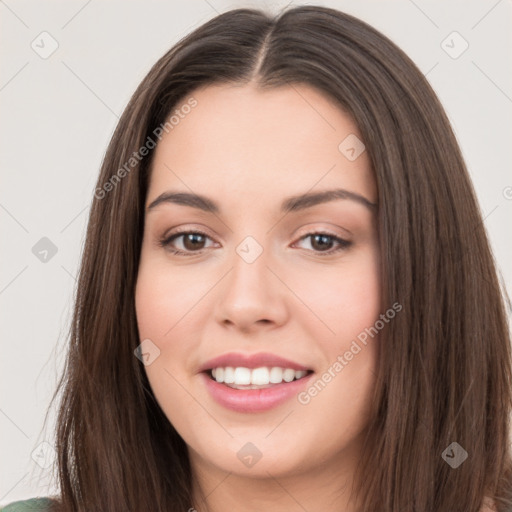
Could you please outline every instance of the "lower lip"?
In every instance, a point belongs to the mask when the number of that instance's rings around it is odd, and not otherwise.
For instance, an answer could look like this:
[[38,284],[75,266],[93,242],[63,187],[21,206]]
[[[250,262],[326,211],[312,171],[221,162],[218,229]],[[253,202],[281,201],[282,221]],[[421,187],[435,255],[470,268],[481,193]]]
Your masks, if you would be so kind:
[[287,383],[284,382],[268,388],[240,390],[231,388],[212,379],[205,373],[200,374],[205,381],[207,388],[214,400],[225,408],[239,412],[249,413],[265,411],[273,408],[285,402],[300,392],[306,385],[313,373],[300,379]]

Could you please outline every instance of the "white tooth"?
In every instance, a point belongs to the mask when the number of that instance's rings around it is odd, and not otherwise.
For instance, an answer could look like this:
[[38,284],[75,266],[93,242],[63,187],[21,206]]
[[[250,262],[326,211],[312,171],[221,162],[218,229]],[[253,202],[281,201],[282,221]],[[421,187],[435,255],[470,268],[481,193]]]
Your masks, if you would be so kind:
[[234,371],[234,384],[239,385],[246,385],[251,383],[251,371],[249,368],[241,367],[237,367]]
[[234,374],[234,368],[232,367],[228,367],[224,368],[224,383],[230,383],[230,384],[234,383],[235,379]]
[[283,373],[283,369],[279,367],[272,367],[269,374],[269,382],[272,383],[277,384],[282,382]]
[[295,375],[295,370],[291,369],[285,369],[283,372],[283,380],[286,382],[290,382],[294,379]]
[[307,371],[295,371],[295,379],[299,379],[303,377],[307,374]]
[[215,380],[216,371],[215,367],[214,369],[211,370],[212,376]]
[[264,367],[260,367],[260,368],[253,369],[251,373],[251,384],[256,385],[265,385],[269,384],[269,372],[268,368]]
[[221,367],[217,368],[216,367],[215,377],[216,381],[220,383],[224,382],[224,369]]

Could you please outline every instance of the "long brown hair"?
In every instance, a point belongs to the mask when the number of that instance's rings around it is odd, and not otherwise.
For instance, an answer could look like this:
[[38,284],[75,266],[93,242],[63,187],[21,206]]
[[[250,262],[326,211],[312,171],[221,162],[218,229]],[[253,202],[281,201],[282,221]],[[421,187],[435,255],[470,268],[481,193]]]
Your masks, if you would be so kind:
[[[197,87],[215,83],[255,83],[263,89],[298,83],[310,85],[336,102],[358,124],[378,185],[378,206],[383,311],[398,301],[404,308],[389,325],[381,346],[373,411],[356,480],[363,512],[479,512],[484,496],[494,499],[498,512],[512,511],[512,459],[509,443],[512,406],[512,378],[510,337],[506,320],[506,295],[501,290],[479,208],[460,150],[442,106],[422,73],[394,43],[364,22],[336,10],[312,5],[288,9],[275,18],[259,10],[236,9],[217,16],[180,41],[151,68],[125,109],[106,152],[91,209],[79,277],[66,368],[53,399],[62,392],[57,423],[58,478],[61,490],[59,511],[187,511],[191,505],[192,476],[186,446],[156,402],[143,367],[133,352],[139,344],[134,298],[144,222],[144,208],[153,151],[136,162],[130,160],[166,120],[179,101],[190,98]],[[469,458],[456,468],[446,462],[445,451],[454,441],[467,452]]]

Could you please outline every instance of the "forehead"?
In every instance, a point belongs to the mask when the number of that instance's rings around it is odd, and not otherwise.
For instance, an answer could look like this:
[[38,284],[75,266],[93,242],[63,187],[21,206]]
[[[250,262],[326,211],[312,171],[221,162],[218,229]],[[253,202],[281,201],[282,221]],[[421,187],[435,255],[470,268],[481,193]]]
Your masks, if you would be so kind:
[[193,109],[183,109],[178,121],[162,138],[156,148],[152,167],[148,203],[158,194],[169,188],[221,196],[225,199],[247,203],[259,200],[263,197],[280,197],[311,190],[342,187],[364,195],[373,203],[376,198],[375,184],[366,151],[351,162],[338,146],[345,140],[361,136],[355,123],[340,107],[320,92],[309,86],[298,84],[263,90],[251,85],[222,84],[203,87],[194,91],[173,109],[175,113],[193,97],[197,103]]

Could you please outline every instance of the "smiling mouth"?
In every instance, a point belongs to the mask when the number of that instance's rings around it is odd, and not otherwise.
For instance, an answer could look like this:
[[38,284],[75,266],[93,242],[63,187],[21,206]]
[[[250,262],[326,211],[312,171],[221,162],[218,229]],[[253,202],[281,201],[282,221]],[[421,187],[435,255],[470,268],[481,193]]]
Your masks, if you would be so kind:
[[276,367],[261,367],[252,369],[245,367],[216,367],[205,372],[210,378],[218,383],[234,389],[244,390],[257,389],[264,389],[292,382],[303,378],[310,375],[314,371],[310,370],[295,370],[290,368]]

